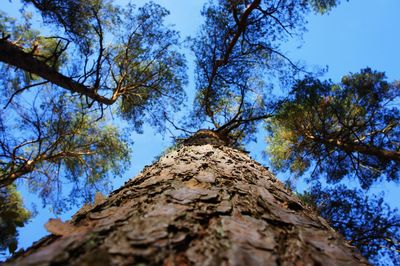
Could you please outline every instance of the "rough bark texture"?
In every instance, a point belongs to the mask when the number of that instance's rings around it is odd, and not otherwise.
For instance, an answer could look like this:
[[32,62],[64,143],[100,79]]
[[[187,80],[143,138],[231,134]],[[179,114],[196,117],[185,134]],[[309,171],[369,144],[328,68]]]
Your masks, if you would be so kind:
[[[111,194],[107,199],[97,199],[95,205],[83,207],[67,224],[54,220],[47,224],[47,229],[53,234],[34,244],[31,248],[15,257],[9,264],[24,265],[367,265],[366,260],[322,219],[305,206],[272,175],[268,170],[241,151],[224,146],[220,141],[204,135],[186,142],[183,147],[164,156],[156,163],[144,169],[142,173]],[[212,144],[197,145],[207,142]]]

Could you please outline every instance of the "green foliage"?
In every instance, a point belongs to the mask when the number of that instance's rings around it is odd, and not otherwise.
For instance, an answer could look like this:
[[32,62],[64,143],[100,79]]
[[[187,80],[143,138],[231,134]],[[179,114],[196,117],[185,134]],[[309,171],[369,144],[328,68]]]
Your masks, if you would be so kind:
[[62,45],[60,45],[60,41],[53,37],[47,37],[41,36],[39,31],[32,29],[31,22],[32,15],[29,13],[22,13],[24,19],[18,21],[12,17],[8,17],[4,12],[0,11],[0,33],[5,37],[12,39],[14,44],[22,48],[36,58],[44,62],[54,69],[58,70],[62,63],[66,61],[66,55],[61,56],[63,49]]
[[[29,51],[33,56],[39,60],[44,62],[50,67],[55,70],[59,70],[62,64],[67,61],[67,55],[63,53],[63,48],[58,40],[54,38],[48,38],[40,36],[37,36],[34,42],[32,50]],[[40,77],[36,76],[36,81]]]
[[[51,69],[58,70],[67,60],[67,56],[64,52],[64,47],[61,42],[61,41],[54,37],[47,37],[41,36],[39,31],[32,29],[31,24],[31,19],[32,15],[29,13],[22,13],[24,19],[18,21],[15,19],[7,16],[4,12],[0,11],[0,34],[7,39],[13,39],[13,44],[19,47],[24,51],[30,54],[35,58],[47,64]],[[41,79],[36,75],[27,72],[18,74],[23,80],[13,82],[18,85],[17,87],[21,88],[24,84],[29,86],[32,82]],[[1,67],[9,72],[11,70],[5,65]],[[12,75],[8,73],[4,75],[6,77]]]
[[22,199],[20,195],[16,190],[15,185],[11,185],[6,187],[0,188],[0,252],[8,249],[8,253],[14,253],[18,246],[18,238],[17,227],[23,227],[25,223],[27,223],[31,216],[31,213],[25,209],[22,203]]
[[298,82],[293,89],[291,98],[281,104],[276,116],[272,117],[267,127],[270,134],[267,139],[269,146],[267,151],[273,164],[277,169],[290,171],[301,175],[312,166],[315,166],[310,177],[325,176],[329,182],[336,182],[347,176],[356,176],[364,188],[369,187],[372,183],[380,178],[385,177],[389,180],[398,180],[399,175],[400,111],[397,106],[400,94],[400,84],[397,82],[387,83],[384,73],[364,69],[359,73],[345,76],[340,84],[334,84],[329,81],[322,82],[313,78],[308,77]]
[[95,52],[95,47],[96,31],[102,26],[107,27],[108,30],[111,30],[113,24],[118,23],[118,13],[121,11],[108,0],[73,0],[69,1],[49,0],[22,0],[23,3],[32,5],[39,10],[46,24],[52,27],[56,26],[65,30],[68,39],[76,43],[83,53],[88,54]]
[[[2,75],[1,84],[3,88],[1,102],[8,108],[0,112],[0,165],[3,171],[0,177],[0,187],[4,187],[23,177],[32,190],[39,193],[45,204],[51,203],[56,211],[64,210],[67,204],[82,199],[87,200],[93,198],[93,193],[99,190],[109,191],[109,176],[121,175],[130,162],[128,137],[120,132],[121,126],[111,126],[110,116],[104,114],[104,104],[109,105],[115,104],[110,111],[129,121],[132,129],[139,132],[143,123],[147,122],[163,130],[164,116],[170,110],[177,111],[184,97],[183,88],[186,81],[185,62],[182,54],[178,52],[179,43],[178,34],[164,25],[164,19],[170,12],[153,3],[147,4],[140,8],[130,5],[125,8],[116,7],[112,1],[92,0],[88,1],[24,0],[25,5],[31,5],[39,11],[48,27],[46,33],[52,37],[47,37],[32,28],[29,14],[23,12],[23,20],[17,20],[0,13],[1,41],[14,49],[19,49],[28,56],[45,63],[41,68],[46,69],[52,79],[48,80],[39,74],[25,72],[23,67],[15,70],[12,65],[0,64],[0,70]],[[75,92],[78,86],[81,98],[60,92],[56,86],[50,83],[64,79],[59,86]],[[62,183],[72,184],[71,194],[66,198]],[[66,84],[73,84],[73,89]]]
[[173,47],[178,47],[179,43],[178,33],[164,26],[164,18],[170,13],[165,9],[155,4],[147,4],[140,8],[136,14],[133,6],[129,6],[125,13],[126,25],[124,31],[119,33],[120,42],[110,52],[110,56],[114,56],[109,67],[111,72],[120,80],[121,94],[121,101],[119,101],[119,113],[138,129],[145,120],[161,129],[164,120],[163,115],[168,109],[179,110],[179,103],[183,101],[184,95],[182,89],[186,79],[185,71],[186,67],[183,55],[177,52]]
[[383,261],[379,260],[384,256],[392,261],[393,265],[398,265],[400,261],[400,215],[397,209],[391,209],[384,201],[382,195],[367,196],[363,191],[355,189],[350,189],[344,185],[340,185],[329,188],[324,188],[320,185],[314,185],[309,192],[300,195],[302,200],[316,209],[322,217],[328,221],[332,227],[341,232],[351,245],[355,246],[361,251],[362,255],[378,265]]
[[[29,22],[24,23],[26,30],[20,31],[14,19],[3,19],[1,28],[3,36],[0,40],[15,56],[21,58],[17,64],[0,50],[0,58],[5,63],[15,65],[26,71],[27,80],[18,93],[36,86],[29,81],[43,79],[38,83],[50,82],[72,92],[77,92],[93,101],[103,105],[110,105],[117,103],[121,116],[129,121],[139,130],[144,121],[161,128],[164,123],[161,115],[170,110],[177,111],[184,97],[183,87],[186,82],[186,69],[184,57],[178,50],[179,46],[178,33],[165,26],[164,19],[169,13],[162,7],[153,3],[147,4],[140,8],[130,5],[125,8],[116,7],[112,1],[92,0],[88,1],[24,0],[25,4],[32,5],[39,10],[46,24],[53,27],[48,28],[51,37],[41,36],[38,31],[33,31]],[[23,38],[20,32],[29,33],[29,37]],[[46,64],[38,64],[35,60],[38,60]]]
[[32,14],[25,12],[21,13],[22,19],[18,20],[14,18],[7,16],[7,14],[0,10],[0,29],[1,37],[7,37],[14,40],[14,43],[24,47],[24,49],[28,45],[38,36],[39,32],[32,29],[31,26],[31,22]]
[[323,14],[330,11],[333,8],[337,6],[340,2],[340,0],[309,0],[311,7],[317,12]]
[[220,132],[224,133],[228,132],[233,140],[237,142],[245,142],[252,139],[257,128],[259,122],[269,117],[274,111],[274,104],[273,85],[280,82],[286,86],[291,83],[298,72],[303,70],[298,63],[293,62],[280,51],[280,45],[289,38],[302,35],[306,21],[306,16],[312,8],[318,10],[322,13],[335,6],[339,1],[330,1],[318,0],[310,1],[298,0],[276,1],[235,1],[219,0],[209,2],[202,11],[205,21],[198,35],[192,39],[192,49],[196,57],[196,95],[194,112],[191,116],[192,126],[207,123]]
[[[7,108],[8,118],[1,113],[0,144],[1,142],[0,164],[2,168],[2,174],[0,178],[0,187],[5,186],[23,177],[33,191],[38,192],[45,204],[52,204],[55,211],[60,212],[68,207],[68,203],[79,204],[81,199],[88,201],[92,199],[95,192],[100,190],[109,191],[109,177],[121,176],[130,161],[130,152],[129,143],[125,136],[104,117],[100,119],[100,113],[93,110],[89,113],[83,104],[64,94],[56,96],[45,90],[32,108],[14,102]],[[73,186],[69,196],[65,195],[62,184],[67,182]]]

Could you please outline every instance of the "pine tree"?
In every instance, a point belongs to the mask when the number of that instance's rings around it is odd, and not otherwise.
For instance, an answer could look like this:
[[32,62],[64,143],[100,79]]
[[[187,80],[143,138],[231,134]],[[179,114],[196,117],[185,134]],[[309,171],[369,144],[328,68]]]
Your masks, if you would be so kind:
[[[18,179],[29,177],[29,185],[37,187],[45,203],[61,190],[63,180],[75,182],[70,198],[74,202],[82,190],[86,200],[115,174],[122,172],[130,158],[125,135],[105,125],[113,114],[128,122],[132,130],[139,132],[144,122],[165,131],[165,123],[187,133],[207,126],[213,131],[201,131],[183,142],[178,150],[168,154],[106,199],[97,192],[94,205],[85,205],[70,222],[51,221],[45,226],[53,234],[14,258],[20,263],[57,264],[121,264],[125,263],[174,264],[257,264],[261,262],[275,264],[311,263],[316,264],[366,264],[363,259],[311,209],[303,204],[267,171],[246,156],[240,148],[254,137],[261,122],[278,129],[294,127],[294,138],[303,139],[295,115],[279,120],[291,110],[296,91],[280,102],[271,93],[278,79],[287,87],[292,86],[305,70],[299,63],[291,61],[281,50],[281,46],[289,37],[302,35],[309,11],[326,12],[338,4],[339,0],[285,0],[281,1],[251,0],[236,1],[220,0],[208,1],[202,12],[205,21],[197,35],[189,40],[196,59],[196,96],[192,112],[182,125],[177,125],[171,118],[171,111],[178,111],[184,98],[183,87],[186,81],[185,60],[179,49],[179,34],[162,23],[168,11],[153,3],[137,8],[131,5],[121,9],[109,0],[70,1],[48,0],[22,0],[26,5],[36,8],[45,23],[57,29],[55,35],[42,36],[31,28],[28,15],[22,25],[0,13],[0,55],[5,115],[0,112],[1,156],[0,188],[8,186]],[[375,162],[384,162],[384,168],[389,165],[389,179],[397,180],[398,142],[398,111],[389,116],[379,103],[399,85],[386,83],[383,74],[365,71],[355,78],[347,80],[337,107],[345,110],[336,119],[347,116],[346,110],[352,110],[350,122],[363,112],[357,93],[351,92],[366,77],[376,77],[380,86],[366,86],[366,93],[379,94],[370,101],[374,114],[380,115],[364,128],[353,128],[351,123],[322,123],[322,136],[328,136],[328,153],[336,155],[344,139],[346,156],[352,156],[359,151],[360,167],[368,166],[365,181],[381,178]],[[334,92],[325,97],[324,90],[331,87],[310,77],[319,93],[312,98],[323,107],[332,102]],[[279,161],[292,160],[301,172],[311,164],[313,159],[306,157],[306,163],[286,156]],[[29,136],[10,133],[9,128],[23,129],[27,123],[32,129]],[[292,152],[296,146],[280,145],[273,156]],[[341,230],[352,242],[361,228],[351,227],[351,232]],[[348,160],[339,171],[340,178],[351,173]],[[316,125],[316,134],[321,127],[305,114],[301,122]],[[368,157],[377,151],[391,152],[392,156]],[[324,139],[312,138],[309,144],[320,147]],[[301,110],[310,107],[306,102],[295,103]],[[379,239],[373,234],[365,234],[364,240]],[[23,212],[19,212],[21,224],[28,218]],[[325,134],[338,129],[340,137]],[[285,135],[275,134],[277,142],[284,140]],[[332,118],[332,108],[328,108],[327,117]],[[25,104],[23,95],[32,100]],[[398,230],[386,231],[382,228],[385,235]],[[364,256],[370,255],[360,246]],[[359,209],[370,210],[363,204]],[[350,143],[355,149],[347,149]]]
[[300,265],[368,265],[365,259],[321,218],[294,195],[264,167],[250,158],[242,151],[229,147],[214,131],[200,131],[183,143],[181,147],[165,155],[107,198],[97,195],[94,205],[85,206],[74,215],[71,221],[50,220],[46,225],[47,230],[53,234],[35,243],[30,249],[14,257],[7,265],[187,265]]

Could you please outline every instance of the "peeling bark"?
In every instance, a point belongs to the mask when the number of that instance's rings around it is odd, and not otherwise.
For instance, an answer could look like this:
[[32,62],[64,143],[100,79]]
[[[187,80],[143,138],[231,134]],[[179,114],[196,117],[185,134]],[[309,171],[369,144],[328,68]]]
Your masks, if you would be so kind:
[[37,242],[26,251],[16,256],[5,265],[186,265],[368,265],[367,261],[320,217],[306,206],[265,168],[240,151],[224,145],[212,135],[206,138],[203,131],[200,144],[196,141],[188,141],[183,147],[164,156],[150,167],[146,167],[139,175],[111,194],[108,198],[98,201],[92,206],[86,206],[76,213],[69,222],[54,221],[50,224],[58,235],[50,235]]

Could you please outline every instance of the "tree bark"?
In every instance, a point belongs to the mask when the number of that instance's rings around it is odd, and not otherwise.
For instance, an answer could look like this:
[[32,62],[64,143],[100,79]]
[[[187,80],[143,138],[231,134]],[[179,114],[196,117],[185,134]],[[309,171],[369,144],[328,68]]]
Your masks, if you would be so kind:
[[368,265],[367,261],[321,218],[315,212],[305,205],[264,167],[239,150],[225,146],[213,133],[206,134],[194,136],[179,149],[171,152],[152,165],[144,169],[137,177],[132,179],[105,199],[97,198],[93,206],[85,206],[67,223],[55,220],[50,221],[46,226],[52,234],[35,243],[31,248],[18,254],[5,264],[10,265],[191,265]]

